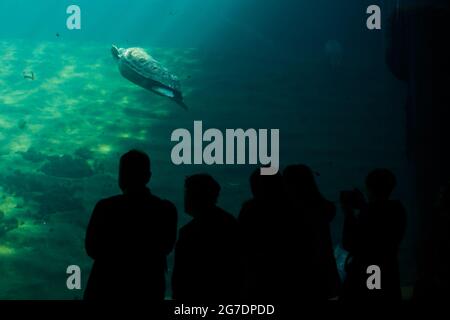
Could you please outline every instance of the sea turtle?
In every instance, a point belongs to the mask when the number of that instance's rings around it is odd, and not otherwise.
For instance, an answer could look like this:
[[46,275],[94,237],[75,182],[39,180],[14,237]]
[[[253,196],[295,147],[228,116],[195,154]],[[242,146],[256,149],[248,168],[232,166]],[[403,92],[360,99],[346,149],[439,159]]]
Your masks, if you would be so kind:
[[128,48],[119,48],[113,44],[111,51],[113,56],[117,62],[120,71],[123,77],[136,84],[159,95],[167,97],[174,101],[186,110],[187,108],[186,104],[183,101],[180,85],[178,78],[170,72],[143,49],[138,47]]

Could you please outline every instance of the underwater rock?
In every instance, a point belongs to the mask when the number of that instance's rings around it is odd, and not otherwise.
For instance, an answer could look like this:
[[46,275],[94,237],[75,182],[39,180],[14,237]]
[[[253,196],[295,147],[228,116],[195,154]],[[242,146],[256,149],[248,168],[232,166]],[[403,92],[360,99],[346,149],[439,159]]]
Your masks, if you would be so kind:
[[25,152],[20,152],[20,153],[25,160],[35,163],[44,161],[47,157],[47,156],[40,152],[35,149],[36,148],[31,147]]
[[17,123],[19,129],[22,130],[26,129],[27,125],[27,121],[23,119],[22,119],[18,121],[18,125]]
[[47,217],[52,214],[71,211],[76,211],[80,212],[84,211],[84,207],[81,199],[73,195],[64,189],[53,188],[46,193],[34,196],[34,200],[41,204],[38,213],[39,217]]
[[66,183],[50,183],[46,184],[45,192],[33,193],[29,195],[33,200],[39,204],[38,216],[47,219],[49,215],[62,212],[75,211],[82,212],[84,209],[82,199],[75,195],[79,188],[71,184]]
[[96,160],[92,163],[92,167],[94,171],[95,171],[97,175],[100,174],[104,174],[106,171],[106,167],[104,163],[98,160]]
[[85,147],[79,147],[74,153],[74,155],[82,159],[91,159],[93,155],[93,152],[89,149]]
[[27,174],[17,171],[12,174],[4,177],[0,177],[0,183],[7,192],[23,198],[24,204],[31,203],[35,207],[37,203],[37,210],[33,210],[32,217],[46,218],[51,214],[59,212],[76,211],[84,211],[83,201],[75,195],[81,188],[75,181],[66,180],[62,182],[59,180],[50,178],[42,174]]
[[0,176],[0,182],[2,185],[4,190],[9,193],[14,194],[18,196],[27,197],[27,193],[41,192],[45,192],[47,186],[44,179],[42,179],[43,175],[29,174],[24,174],[23,172],[16,170],[12,174],[4,176]]
[[94,174],[93,170],[85,159],[77,158],[73,157],[69,155],[65,155],[61,156],[54,156],[48,157],[48,162],[41,167],[41,171],[47,175],[56,177],[67,178],[73,178],[73,179],[89,177]]
[[6,234],[6,233],[19,227],[19,223],[18,219],[14,218],[7,219],[3,216],[0,220],[0,238]]

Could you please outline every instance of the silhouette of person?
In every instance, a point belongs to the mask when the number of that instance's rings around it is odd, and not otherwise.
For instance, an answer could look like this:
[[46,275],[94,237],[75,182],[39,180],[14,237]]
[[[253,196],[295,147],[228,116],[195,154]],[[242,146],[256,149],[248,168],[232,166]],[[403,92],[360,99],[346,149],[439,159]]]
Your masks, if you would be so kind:
[[94,261],[92,269],[84,295],[86,300],[121,299],[131,299],[136,300],[143,299],[156,302],[164,299],[165,287],[166,257],[172,250],[176,239],[177,225],[177,212],[175,206],[170,202],[159,198],[151,193],[150,189],[146,187],[151,178],[150,159],[145,153],[135,150],[131,150],[123,155],[120,160],[119,177],[119,185],[124,194],[100,200],[96,205],[88,225],[85,242],[85,246],[87,253]]
[[244,295],[246,299],[257,301],[268,301],[272,302],[282,300],[283,285],[287,280],[283,278],[284,258],[283,251],[285,247],[283,233],[287,231],[283,226],[286,222],[285,201],[283,195],[283,182],[281,174],[271,175],[260,175],[260,169],[256,169],[250,177],[250,185],[253,198],[245,202],[242,207],[238,219],[242,235],[245,260],[245,276]]
[[450,180],[442,186],[432,212],[431,222],[427,228],[427,237],[424,245],[425,251],[425,256],[419,268],[419,278],[414,289],[414,299],[421,301],[448,301],[450,298],[450,273],[449,275],[450,266]]
[[[343,234],[343,246],[349,253],[346,266],[347,276],[344,282],[342,298],[343,301],[367,300],[382,301],[401,301],[401,295],[400,280],[398,262],[398,256],[399,246],[403,237],[406,225],[406,213],[402,204],[397,200],[390,200],[390,196],[396,185],[396,179],[392,172],[386,169],[376,169],[369,173],[366,179],[366,186],[368,197],[368,202],[359,190],[341,193],[341,203],[345,216]],[[381,289],[368,290],[367,282],[369,275],[366,269],[373,264],[380,268]],[[355,215],[358,210],[360,215]]]
[[175,261],[172,279],[173,298],[180,301],[201,302],[212,302],[235,301],[240,295],[241,271],[240,245],[238,223],[234,217],[216,205],[220,190],[220,186],[211,176],[204,174],[198,174],[188,177],[185,181],[185,194],[184,202],[185,212],[194,219],[181,228],[175,250]]
[[321,193],[316,183],[313,171],[307,166],[299,164],[287,166],[283,172],[284,182],[290,207],[295,217],[288,222],[292,225],[290,233],[293,238],[290,242],[293,246],[291,256],[298,256],[297,261],[290,261],[291,269],[289,273],[297,285],[297,296],[307,300],[323,301],[334,298],[338,295],[340,281],[334,254],[330,228],[330,224],[334,217],[336,209],[334,204],[326,199]]

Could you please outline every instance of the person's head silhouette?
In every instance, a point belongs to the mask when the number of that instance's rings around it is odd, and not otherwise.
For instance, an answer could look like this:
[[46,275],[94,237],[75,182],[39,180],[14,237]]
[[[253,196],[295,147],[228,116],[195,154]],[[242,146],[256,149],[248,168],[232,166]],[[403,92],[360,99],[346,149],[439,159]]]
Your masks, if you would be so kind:
[[149,156],[145,153],[141,151],[136,150],[132,150],[122,155],[120,159],[119,172],[119,186],[121,190],[125,193],[131,192],[145,188],[146,184],[149,182],[151,177],[150,160]]
[[287,166],[283,172],[283,176],[286,190],[289,195],[293,198],[299,201],[314,201],[323,199],[323,198],[316,183],[314,173],[308,166],[300,164]]
[[210,209],[216,205],[219,195],[221,187],[217,181],[208,174],[198,174],[187,177],[185,181],[185,185],[184,208],[186,213],[194,217],[198,216],[206,212]]
[[390,196],[396,185],[396,179],[393,173],[386,169],[375,169],[369,173],[365,180],[369,201],[383,201],[388,200]]
[[250,179],[250,185],[252,194],[255,199],[265,200],[269,200],[274,197],[280,195],[282,191],[282,187],[283,183],[281,174],[278,172],[274,175],[261,175],[259,167],[251,174]]

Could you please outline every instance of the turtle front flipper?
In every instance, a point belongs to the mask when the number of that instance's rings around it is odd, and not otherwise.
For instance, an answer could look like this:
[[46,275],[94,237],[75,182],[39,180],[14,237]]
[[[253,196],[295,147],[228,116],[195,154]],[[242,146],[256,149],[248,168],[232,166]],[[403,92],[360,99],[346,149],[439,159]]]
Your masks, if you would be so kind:
[[173,90],[163,87],[158,86],[154,86],[153,88],[152,86],[152,90],[157,93],[163,96],[171,98],[175,98],[175,94],[174,94]]
[[158,94],[169,98],[175,102],[184,109],[189,110],[187,106],[183,101],[181,93],[170,88],[159,86],[153,86],[151,90]]
[[114,58],[118,60],[119,58],[120,60],[120,50],[116,45],[112,45],[111,51]]

